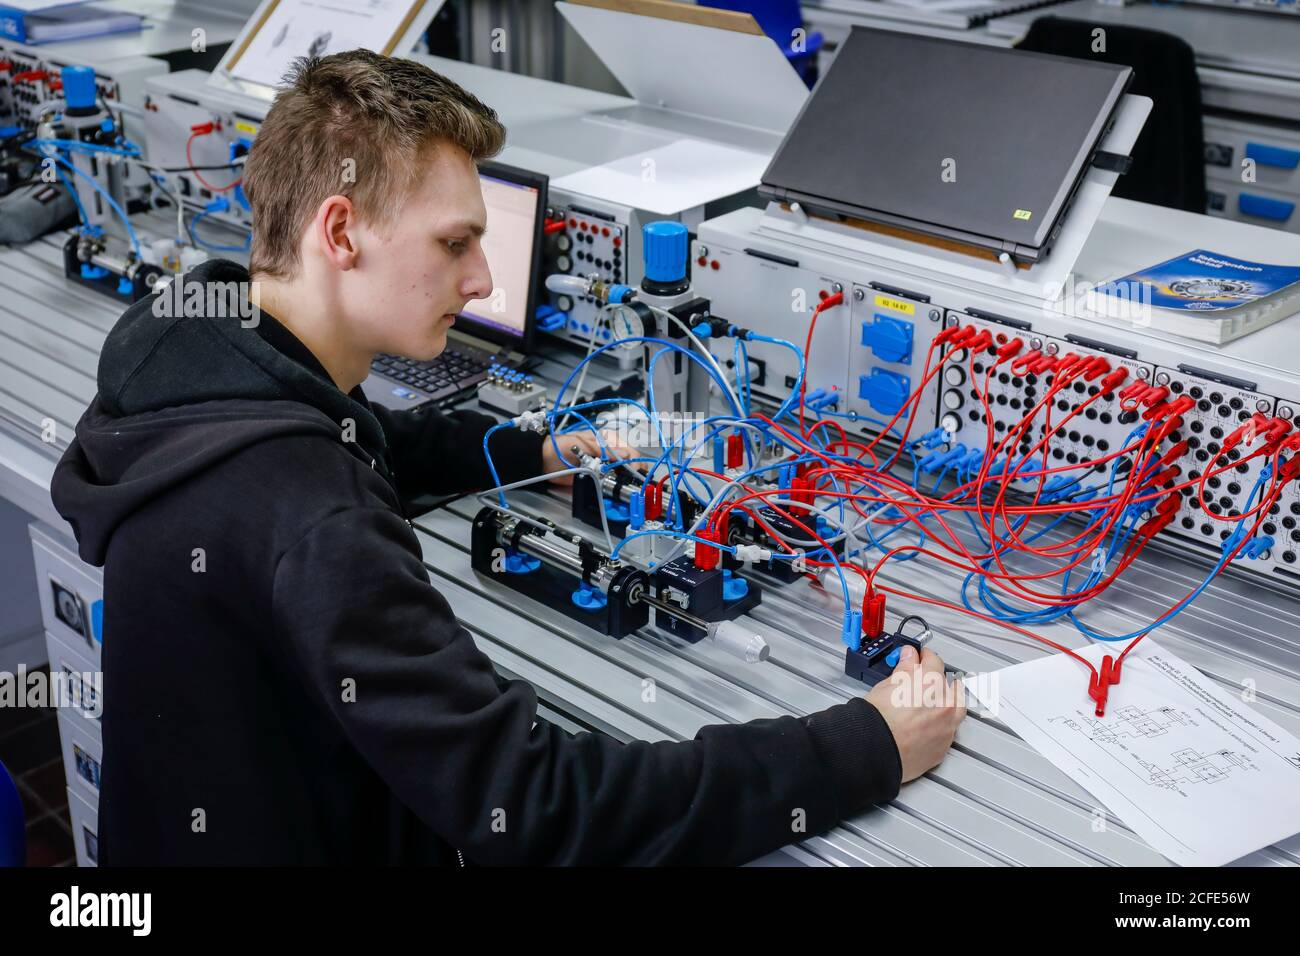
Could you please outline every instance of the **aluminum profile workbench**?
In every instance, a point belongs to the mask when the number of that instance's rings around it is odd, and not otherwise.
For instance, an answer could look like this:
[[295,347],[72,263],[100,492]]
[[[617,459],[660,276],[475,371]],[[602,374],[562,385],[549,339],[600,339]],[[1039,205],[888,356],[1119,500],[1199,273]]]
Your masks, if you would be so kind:
[[[471,572],[468,521],[479,508],[471,495],[414,520],[430,578],[502,673],[531,682],[544,704],[544,715],[571,731],[592,728],[622,739],[689,740],[703,725],[814,711],[865,691],[844,676],[836,606],[806,583],[769,586],[749,621],[772,646],[769,661],[748,665],[706,643],[691,646],[647,628],[618,642]],[[962,724],[954,748],[937,769],[904,787],[897,798],[762,861],[816,865],[1168,865],[1166,860],[1119,823],[1094,831],[1096,800],[996,720],[973,715]],[[49,478],[80,414],[93,395],[98,352],[120,310],[115,303],[63,281],[58,235],[25,248],[0,250],[0,494],[66,537],[71,535],[48,501]],[[1258,710],[1300,736],[1300,599],[1225,574],[1192,606],[1156,633],[1156,639],[1231,690],[1253,679]],[[1087,613],[1093,627],[1121,630],[1158,615],[1202,577],[1204,569],[1165,551],[1150,550]],[[949,665],[965,671],[991,670],[1044,653],[1032,641],[950,611],[922,610],[935,635],[933,645]],[[910,562],[889,567],[883,576],[905,587],[942,595],[956,594],[958,572]],[[573,528],[563,491],[525,492],[513,498]],[[1249,865],[1300,865],[1300,835],[1242,858]],[[553,387],[564,369],[563,356],[547,355],[537,374]],[[1041,632],[1073,647],[1083,642],[1075,630],[1054,624]],[[57,425],[54,443],[40,441],[46,418]],[[894,600],[887,623],[893,626],[903,601]],[[656,685],[652,703],[643,698],[647,678]]]

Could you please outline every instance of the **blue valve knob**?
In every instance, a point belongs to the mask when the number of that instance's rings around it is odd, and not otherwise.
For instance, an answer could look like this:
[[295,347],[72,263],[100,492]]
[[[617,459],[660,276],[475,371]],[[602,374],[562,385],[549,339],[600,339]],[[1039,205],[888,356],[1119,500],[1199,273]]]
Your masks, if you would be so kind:
[[646,224],[643,228],[644,277],[652,281],[663,283],[675,283],[685,278],[688,248],[688,230],[682,223],[671,221],[657,221]]
[[93,110],[96,104],[97,92],[94,69],[86,66],[70,65],[62,68],[61,75],[66,106],[69,111],[78,111]]

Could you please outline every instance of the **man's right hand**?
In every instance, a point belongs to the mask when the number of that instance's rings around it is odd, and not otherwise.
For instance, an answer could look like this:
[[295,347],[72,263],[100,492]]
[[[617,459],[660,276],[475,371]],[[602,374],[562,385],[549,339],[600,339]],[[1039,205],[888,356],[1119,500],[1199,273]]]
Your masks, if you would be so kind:
[[939,764],[951,746],[958,726],[966,715],[965,688],[959,683],[946,680],[943,662],[937,654],[926,649],[919,657],[913,647],[903,646],[899,661],[890,678],[875,685],[865,698],[881,713],[891,730],[900,755],[903,783],[913,780]]

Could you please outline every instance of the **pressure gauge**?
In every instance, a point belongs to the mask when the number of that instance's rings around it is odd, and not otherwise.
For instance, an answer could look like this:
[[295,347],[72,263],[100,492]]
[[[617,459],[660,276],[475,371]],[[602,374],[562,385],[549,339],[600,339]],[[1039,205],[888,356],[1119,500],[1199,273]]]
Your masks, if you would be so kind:
[[612,338],[618,343],[618,347],[630,349],[640,348],[642,343],[638,341],[625,341],[641,339],[645,336],[644,324],[640,316],[635,309],[626,305],[620,304],[610,307],[609,321],[612,333]]

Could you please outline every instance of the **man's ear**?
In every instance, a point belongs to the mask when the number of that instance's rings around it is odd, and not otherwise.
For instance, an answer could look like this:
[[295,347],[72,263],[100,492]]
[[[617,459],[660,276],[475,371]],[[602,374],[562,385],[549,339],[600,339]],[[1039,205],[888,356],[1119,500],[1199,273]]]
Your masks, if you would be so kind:
[[318,208],[313,225],[313,231],[319,252],[324,259],[336,268],[345,271],[355,267],[359,253],[358,236],[358,219],[350,199],[341,195],[332,195],[323,201]]

